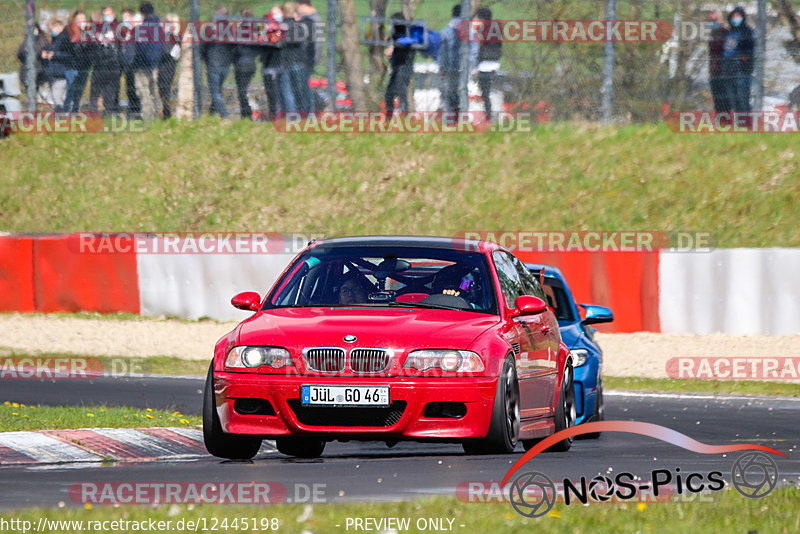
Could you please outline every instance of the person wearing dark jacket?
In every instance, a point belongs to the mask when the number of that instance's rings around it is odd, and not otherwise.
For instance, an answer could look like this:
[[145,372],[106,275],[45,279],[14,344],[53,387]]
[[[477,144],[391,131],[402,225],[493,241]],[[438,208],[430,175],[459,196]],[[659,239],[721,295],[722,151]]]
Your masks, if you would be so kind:
[[[234,74],[240,106],[240,113],[242,118],[251,118],[252,111],[249,104],[248,91],[250,82],[255,74],[257,68],[256,61],[261,53],[261,46],[259,45],[240,42],[235,45],[234,60]],[[242,35],[256,35],[257,29],[253,20],[253,10],[246,8],[241,10],[240,16],[247,19],[252,19],[239,22],[242,25],[249,26],[248,31],[242,31]]]
[[136,33],[142,37],[136,40],[133,65],[134,79],[141,107],[141,116],[144,121],[153,121],[157,116],[157,110],[159,106],[159,99],[157,93],[157,71],[164,46],[160,20],[150,2],[145,2],[140,5],[139,11],[143,17],[142,28]]
[[263,43],[261,55],[263,81],[268,102],[269,120],[274,121],[282,108],[280,81],[281,61],[280,56],[286,28],[282,23],[283,19],[282,11],[278,5],[272,7],[270,13],[265,16],[267,20],[266,42]]
[[[38,24],[34,24],[34,51],[35,85],[37,94],[42,90],[43,86],[47,81],[45,74],[45,69],[48,61],[47,57],[51,47],[50,41],[41,29]],[[18,50],[17,57],[20,62],[20,78],[24,86],[27,87],[27,75],[26,71],[27,65],[27,38],[25,38]]]
[[[201,45],[201,55],[206,64],[207,79],[211,96],[211,113],[215,113],[226,119],[228,115],[222,96],[222,85],[229,72],[234,59],[235,44],[219,42],[208,42]],[[214,22],[218,28],[217,35],[226,33],[219,29],[220,25],[231,24],[227,21],[228,17],[228,8],[218,7],[214,14]]]
[[127,117],[138,116],[141,112],[141,106],[140,101],[136,92],[134,72],[135,46],[133,34],[135,23],[135,12],[130,8],[126,8],[121,11],[122,18],[119,41],[119,53],[121,68],[121,72],[125,78],[126,95],[128,104],[127,107]]
[[385,94],[385,110],[387,118],[391,118],[394,112],[394,98],[399,97],[400,112],[409,112],[408,89],[413,73],[413,67],[416,54],[416,50],[409,45],[397,45],[397,40],[406,35],[408,25],[402,12],[397,12],[390,17],[394,22],[392,37],[395,44],[388,52],[390,56],[391,73]]
[[287,2],[282,5],[283,22],[286,26],[286,35],[280,55],[281,65],[281,74],[280,79],[284,111],[288,112],[293,111],[310,112],[312,105],[309,99],[310,93],[306,76],[305,61],[304,53],[306,49],[306,41],[310,36],[306,25],[300,22],[294,3]]
[[162,104],[162,113],[165,120],[172,116],[171,107],[172,90],[176,68],[181,54],[180,20],[177,14],[171,13],[166,15],[164,19],[166,23],[164,27],[164,45],[157,73],[157,83],[159,96]]
[[116,36],[119,23],[116,18],[115,10],[110,6],[103,6],[102,11],[102,22],[96,25],[94,56],[94,67],[91,80],[92,91],[89,107],[91,111],[98,111],[98,97],[102,98],[104,113],[109,114],[116,114],[119,110],[119,95],[121,72],[119,44]]
[[721,59],[721,70],[724,81],[730,111],[751,112],[750,95],[755,60],[753,30],[746,24],[746,15],[742,7],[736,7],[728,16],[729,27],[724,40]]
[[303,85],[305,94],[305,98],[308,103],[308,111],[313,112],[315,105],[314,97],[309,85],[310,79],[315,69],[321,58],[323,44],[322,39],[317,38],[317,30],[322,27],[322,20],[320,15],[316,9],[311,5],[311,0],[297,0],[297,10],[300,22],[305,25],[308,32],[308,37],[305,41],[304,47],[305,69],[304,77],[305,81]]
[[[500,60],[502,53],[502,40],[498,38],[497,39],[481,40],[480,47],[478,53],[478,83],[484,105],[485,112],[488,120],[492,120],[491,89],[500,67]],[[481,25],[488,25],[492,19],[492,11],[488,8],[479,8],[476,12],[476,17]]]
[[710,27],[709,54],[709,82],[715,109],[717,113],[729,111],[725,82],[722,76],[721,62],[724,43],[727,30],[723,23],[723,18],[720,10],[713,10],[708,16]]
[[48,23],[48,28],[52,38],[51,49],[46,53],[47,61],[44,72],[46,78],[50,86],[54,109],[58,111],[63,111],[67,88],[66,71],[72,67],[72,57],[68,34],[63,21],[52,17]]
[[79,10],[74,12],[71,22],[66,29],[69,40],[70,53],[72,57],[72,67],[66,71],[67,87],[67,93],[64,105],[65,111],[79,112],[80,103],[92,66],[94,49],[93,36],[85,32],[88,23],[84,12]]

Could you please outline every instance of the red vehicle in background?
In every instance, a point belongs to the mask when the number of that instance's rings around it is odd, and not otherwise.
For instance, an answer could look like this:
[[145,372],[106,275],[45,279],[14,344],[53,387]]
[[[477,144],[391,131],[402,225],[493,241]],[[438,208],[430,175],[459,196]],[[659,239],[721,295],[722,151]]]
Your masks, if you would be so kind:
[[[280,453],[302,457],[321,456],[327,440],[381,440],[390,444],[402,440],[461,442],[467,453],[512,453],[520,440],[527,449],[538,440],[575,424],[572,361],[538,280],[512,254],[494,243],[423,237],[353,237],[315,241],[295,258],[264,299],[256,293],[244,292],[231,299],[234,307],[255,312],[217,342],[205,389],[203,419],[205,444],[211,454],[225,458],[250,458],[257,454],[263,438],[274,439]],[[557,443],[554,448],[568,450],[572,438]]]

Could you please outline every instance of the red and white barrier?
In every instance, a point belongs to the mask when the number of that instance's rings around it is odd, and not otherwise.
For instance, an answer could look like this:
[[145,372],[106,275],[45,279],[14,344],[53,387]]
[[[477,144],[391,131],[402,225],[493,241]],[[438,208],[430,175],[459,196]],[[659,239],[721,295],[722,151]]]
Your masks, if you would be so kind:
[[[625,251],[518,252],[521,260],[557,265],[563,272],[578,302],[610,306],[615,313],[615,322],[598,328],[606,332],[627,332],[710,333],[790,335],[800,331],[800,249],[719,249],[708,252]],[[242,320],[248,313],[231,308],[230,298],[240,291],[253,290],[264,294],[294,256],[288,253],[136,253],[136,247],[119,247],[115,250],[84,252],[76,235],[0,237],[0,311],[37,312],[130,312],[150,316],[170,316],[195,319],[205,317],[220,320]],[[153,241],[138,250],[165,250]]]

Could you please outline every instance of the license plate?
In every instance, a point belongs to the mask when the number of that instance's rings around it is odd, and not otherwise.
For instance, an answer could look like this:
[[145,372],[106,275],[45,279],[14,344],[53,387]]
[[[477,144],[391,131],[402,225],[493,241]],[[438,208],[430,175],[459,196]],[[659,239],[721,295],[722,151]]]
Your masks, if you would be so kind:
[[389,386],[334,386],[312,385],[302,385],[301,390],[301,404],[305,406],[335,406],[339,407],[354,406],[389,407],[390,403]]

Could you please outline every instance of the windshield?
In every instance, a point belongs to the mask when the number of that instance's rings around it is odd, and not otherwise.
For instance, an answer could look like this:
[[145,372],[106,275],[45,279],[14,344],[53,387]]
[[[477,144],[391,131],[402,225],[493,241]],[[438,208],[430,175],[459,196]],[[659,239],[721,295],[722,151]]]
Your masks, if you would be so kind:
[[408,307],[454,309],[497,314],[496,298],[484,254],[443,248],[407,247],[326,247],[322,245],[305,252],[277,285],[264,308],[288,307],[351,306],[384,307]]
[[561,282],[557,279],[545,277],[543,288],[548,300],[548,304],[553,310],[556,316],[557,320],[561,321],[572,322],[575,320],[568,296]]

